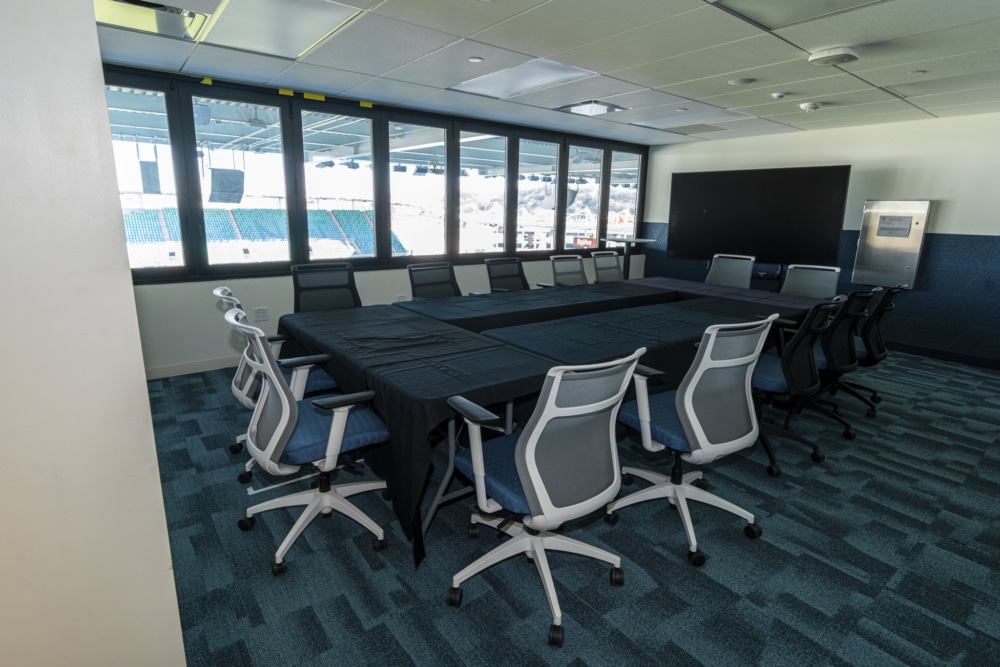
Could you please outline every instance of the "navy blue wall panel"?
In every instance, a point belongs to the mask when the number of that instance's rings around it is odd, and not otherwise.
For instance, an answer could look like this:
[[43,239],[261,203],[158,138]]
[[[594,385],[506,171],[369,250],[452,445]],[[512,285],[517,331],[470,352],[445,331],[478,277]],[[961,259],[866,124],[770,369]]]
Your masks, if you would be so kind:
[[[889,345],[916,352],[996,367],[1000,367],[1000,236],[928,234],[924,240],[915,288],[901,293],[897,300],[897,308],[884,320],[883,331]],[[644,224],[642,235],[657,241],[644,247],[646,276],[665,276],[702,281],[707,273],[707,265],[705,261],[670,259],[666,258],[667,224],[652,222]],[[857,229],[842,232],[840,256],[842,293],[865,288],[850,282],[859,234]],[[769,290],[769,281],[755,281],[754,287]],[[770,289],[778,285],[771,281]]]

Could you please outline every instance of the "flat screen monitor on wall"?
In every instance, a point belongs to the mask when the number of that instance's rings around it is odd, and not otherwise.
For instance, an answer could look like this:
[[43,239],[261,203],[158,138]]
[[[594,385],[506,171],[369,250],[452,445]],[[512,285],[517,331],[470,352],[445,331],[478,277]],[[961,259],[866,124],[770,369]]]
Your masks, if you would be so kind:
[[716,253],[752,255],[761,263],[837,265],[846,204],[850,165],[833,166],[674,173],[672,179],[667,250],[670,257],[709,259]]

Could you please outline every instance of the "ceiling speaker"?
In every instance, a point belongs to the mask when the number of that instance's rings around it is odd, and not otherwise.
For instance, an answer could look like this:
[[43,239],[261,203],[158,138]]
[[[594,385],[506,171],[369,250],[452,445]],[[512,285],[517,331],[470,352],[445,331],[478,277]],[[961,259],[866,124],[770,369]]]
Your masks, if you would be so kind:
[[859,59],[857,53],[852,49],[848,47],[837,47],[830,49],[820,51],[811,55],[808,59],[809,63],[816,66],[826,66],[843,64],[855,61]]

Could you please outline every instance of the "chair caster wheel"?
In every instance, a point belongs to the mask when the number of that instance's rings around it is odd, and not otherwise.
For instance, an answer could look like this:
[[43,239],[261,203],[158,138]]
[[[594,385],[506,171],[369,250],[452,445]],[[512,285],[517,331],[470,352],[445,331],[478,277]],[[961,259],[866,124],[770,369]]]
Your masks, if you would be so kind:
[[744,529],[745,536],[749,539],[755,539],[759,538],[762,534],[762,528],[757,524],[748,524]]
[[255,517],[249,517],[241,518],[238,522],[238,526],[241,531],[248,532],[254,527],[255,523]]
[[856,432],[852,429],[848,429],[843,432],[843,437],[848,440],[852,440],[856,438]]
[[451,587],[448,592],[446,601],[448,606],[458,607],[461,605],[463,594],[461,589],[457,587]]
[[321,512],[320,516],[324,519],[328,519],[332,517],[334,513],[332,509],[331,511],[327,512]]
[[382,489],[381,494],[382,498],[387,501],[391,501],[391,495],[388,489]]
[[562,627],[552,624],[549,629],[548,640],[549,645],[562,648],[564,639],[564,632]]
[[470,539],[474,539],[478,538],[480,533],[480,529],[478,524],[473,523],[469,525],[468,532],[468,536]]
[[375,537],[372,542],[374,551],[384,551],[387,547],[386,539],[384,537],[380,539]]
[[613,567],[610,571],[610,582],[612,586],[624,586],[624,574],[623,570],[619,567]]
[[703,478],[698,478],[692,482],[692,485],[700,489],[705,490],[709,489],[709,483]]
[[873,418],[877,416],[877,409],[873,407],[872,407],[867,410],[867,413],[866,413],[868,417]]
[[[633,475],[627,473],[623,473],[621,481],[622,485],[627,486],[631,486],[634,481]],[[555,627],[560,627],[558,626],[552,626]]]
[[820,451],[816,450],[811,454],[811,458],[814,462],[819,463],[825,461],[825,455]]
[[620,518],[618,514],[614,513],[606,513],[604,516],[604,521],[610,525],[616,525],[619,521]]
[[235,455],[241,453],[243,450],[243,445],[237,442],[229,445],[229,452]]
[[779,466],[775,465],[768,465],[766,470],[768,475],[772,477],[776,477],[781,474],[781,470]]
[[876,394],[873,394],[871,400],[872,402],[877,404],[882,402],[882,398]]
[[249,483],[253,476],[252,472],[248,471],[244,471],[239,474],[237,478],[240,483],[243,484]]
[[287,567],[285,562],[283,561],[279,563],[272,561],[271,566],[272,575],[275,576],[281,575],[287,571]]
[[690,564],[696,567],[700,567],[703,566],[706,560],[706,556],[699,550],[694,551],[687,551],[687,557]]

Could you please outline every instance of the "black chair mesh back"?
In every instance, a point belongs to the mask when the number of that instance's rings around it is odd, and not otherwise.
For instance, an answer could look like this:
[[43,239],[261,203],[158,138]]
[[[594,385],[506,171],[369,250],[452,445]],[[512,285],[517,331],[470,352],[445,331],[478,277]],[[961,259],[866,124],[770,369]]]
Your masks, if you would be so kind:
[[881,298],[875,306],[870,309],[868,317],[860,322],[857,333],[861,337],[868,356],[860,361],[860,365],[869,366],[876,364],[887,356],[887,349],[880,329],[881,321],[886,313],[895,308],[894,298],[907,286],[901,284],[884,290]]
[[878,295],[878,290],[853,292],[848,295],[841,308],[831,321],[827,331],[821,338],[821,347],[827,362],[829,371],[838,375],[853,371],[858,367],[859,362],[854,341],[854,335],[859,320],[867,315],[872,300]]
[[526,290],[530,288],[524,273],[520,258],[489,258],[484,260],[486,267],[491,291],[517,291]]
[[781,357],[781,364],[791,395],[803,397],[814,396],[821,388],[821,383],[815,360],[814,347],[828,328],[832,317],[841,309],[842,303],[834,302],[818,304],[809,311],[795,334],[785,344]]
[[362,305],[356,286],[353,271],[353,266],[347,262],[329,263],[292,266],[292,271],[294,294],[294,313],[358,307]]
[[558,285],[565,286],[570,286],[583,285],[588,283],[581,257],[574,255],[568,256],[554,256],[550,258],[553,275],[553,282]]
[[613,251],[600,251],[592,253],[595,272],[595,282],[599,283],[619,281],[623,279],[623,274],[619,262],[617,253]]
[[453,267],[449,262],[437,262],[435,263],[413,264],[408,266],[408,270],[411,287],[411,293],[414,298],[428,299],[461,296],[461,292],[458,286]]

